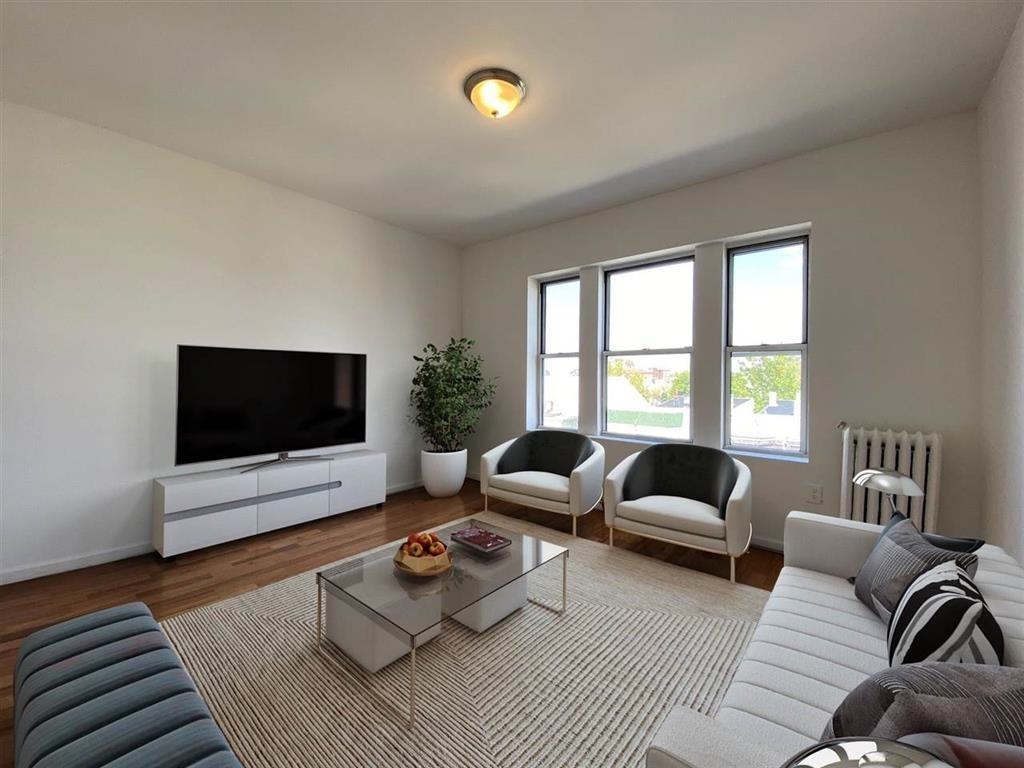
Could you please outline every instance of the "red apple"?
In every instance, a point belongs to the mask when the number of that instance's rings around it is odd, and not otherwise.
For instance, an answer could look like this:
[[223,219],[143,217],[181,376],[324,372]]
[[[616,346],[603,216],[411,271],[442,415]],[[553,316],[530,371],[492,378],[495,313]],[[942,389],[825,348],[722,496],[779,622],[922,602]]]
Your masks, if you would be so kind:
[[407,540],[409,544],[415,543],[418,539],[420,534],[417,532],[413,532],[408,535]]
[[413,543],[408,545],[409,547],[408,553],[414,557],[421,557],[424,553],[424,549],[422,545],[418,542]]
[[424,550],[428,549],[433,542],[432,536],[428,533],[422,533],[417,537],[416,541],[422,546]]
[[408,542],[401,544],[400,551],[404,554],[408,554],[411,546]]
[[446,550],[445,545],[440,541],[434,541],[429,548],[429,553],[434,556],[436,556],[444,554]]
[[433,542],[439,542],[440,540],[439,536],[435,533],[431,533],[429,534]]

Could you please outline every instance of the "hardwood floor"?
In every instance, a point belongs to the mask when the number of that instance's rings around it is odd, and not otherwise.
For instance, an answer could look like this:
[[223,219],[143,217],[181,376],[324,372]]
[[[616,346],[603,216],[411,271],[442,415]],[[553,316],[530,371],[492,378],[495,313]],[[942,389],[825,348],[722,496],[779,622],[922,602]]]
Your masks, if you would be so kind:
[[[11,734],[13,705],[12,672],[18,645],[26,635],[67,618],[138,599],[147,603],[158,620],[199,606],[237,595],[399,538],[414,530],[426,530],[483,509],[483,499],[475,482],[469,480],[458,497],[432,500],[421,488],[389,497],[382,511],[371,508],[179,556],[166,561],[152,554],[0,587],[0,768],[13,765]],[[728,558],[673,546],[618,532],[615,545],[666,561],[728,578]],[[771,590],[782,566],[782,557],[777,553],[754,549],[737,562],[737,581]],[[571,524],[568,517],[493,501],[491,510],[568,532]],[[579,519],[578,536],[606,543],[607,531],[600,510]]]

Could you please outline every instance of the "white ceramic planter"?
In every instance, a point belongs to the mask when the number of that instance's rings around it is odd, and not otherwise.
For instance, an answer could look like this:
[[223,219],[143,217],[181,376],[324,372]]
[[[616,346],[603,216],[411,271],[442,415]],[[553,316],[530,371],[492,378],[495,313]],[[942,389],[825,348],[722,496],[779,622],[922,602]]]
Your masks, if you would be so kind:
[[468,451],[464,449],[456,452],[435,452],[421,451],[421,472],[425,488],[432,497],[450,497],[459,493],[466,477]]

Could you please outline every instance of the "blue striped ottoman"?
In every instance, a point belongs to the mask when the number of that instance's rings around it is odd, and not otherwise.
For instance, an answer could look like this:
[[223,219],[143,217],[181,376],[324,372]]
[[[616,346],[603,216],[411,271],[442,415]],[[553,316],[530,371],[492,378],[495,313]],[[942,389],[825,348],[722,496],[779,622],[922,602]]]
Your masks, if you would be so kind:
[[132,603],[78,617],[31,634],[20,646],[14,670],[14,732],[16,768],[97,768],[104,765],[119,768],[241,768],[169,641],[144,603]]

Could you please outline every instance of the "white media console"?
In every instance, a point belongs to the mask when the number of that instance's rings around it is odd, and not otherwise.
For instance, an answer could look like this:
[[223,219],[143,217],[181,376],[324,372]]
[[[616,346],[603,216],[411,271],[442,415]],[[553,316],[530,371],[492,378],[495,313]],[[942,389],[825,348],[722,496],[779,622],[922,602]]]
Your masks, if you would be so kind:
[[249,469],[237,468],[165,477],[154,480],[152,541],[154,548],[165,557],[365,507],[382,504],[386,494],[386,457],[384,453],[362,450],[335,454],[322,461],[294,461]]

